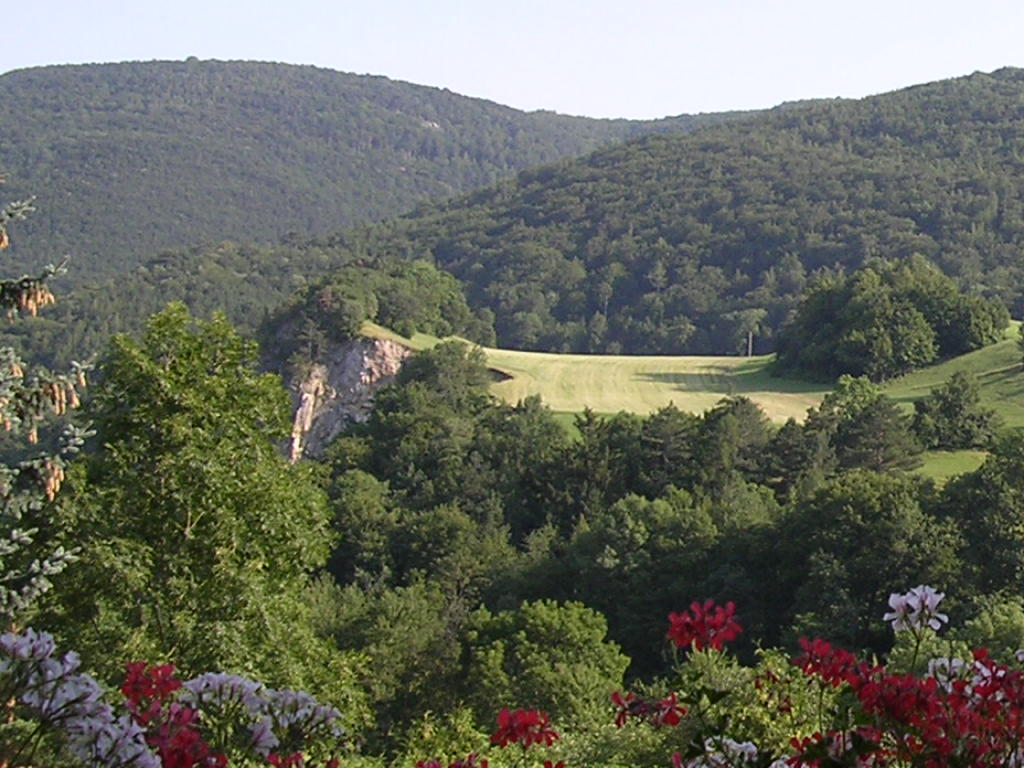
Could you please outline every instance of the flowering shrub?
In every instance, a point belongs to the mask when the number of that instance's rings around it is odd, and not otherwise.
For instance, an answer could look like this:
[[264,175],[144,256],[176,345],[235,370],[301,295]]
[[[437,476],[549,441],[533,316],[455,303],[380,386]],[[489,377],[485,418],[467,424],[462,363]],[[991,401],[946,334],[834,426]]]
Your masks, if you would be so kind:
[[[272,690],[245,678],[224,674],[207,674],[182,683],[169,665],[150,667],[143,663],[129,664],[121,690],[125,712],[119,715],[104,700],[104,691],[91,676],[79,673],[79,658],[71,652],[58,659],[52,636],[29,629],[25,633],[0,635],[0,697],[15,704],[42,729],[63,733],[69,753],[84,765],[123,768],[220,768],[234,762],[256,761],[281,768],[301,768],[312,765],[337,768],[335,754],[344,735],[338,710],[320,705],[307,693]],[[4,759],[11,765],[30,758],[33,743],[30,738]]]
[[[867,662],[820,639],[801,639],[802,653],[790,662],[803,676],[788,681],[775,672],[759,671],[753,678],[754,688],[762,694],[761,702],[781,716],[802,708],[805,717],[797,719],[787,746],[759,744],[746,736],[761,735],[744,717],[749,676],[729,685],[716,684],[710,671],[738,669],[722,648],[739,633],[732,603],[723,608],[695,602],[687,614],[671,614],[669,636],[676,646],[692,646],[693,652],[680,671],[685,686],[665,700],[644,699],[632,693],[613,694],[617,727],[634,719],[656,727],[672,726],[682,734],[670,762],[674,768],[749,767],[883,768],[887,766],[987,768],[1024,765],[1024,671],[994,662],[983,648],[967,659],[946,656],[932,659],[921,674],[895,674],[882,665]],[[884,620],[911,638],[915,658],[927,633],[939,630],[949,619],[937,609],[944,595],[923,584],[904,594],[892,594]],[[702,665],[706,672],[695,677],[689,667]],[[793,705],[802,686],[804,705]],[[816,699],[813,713],[805,702]]]

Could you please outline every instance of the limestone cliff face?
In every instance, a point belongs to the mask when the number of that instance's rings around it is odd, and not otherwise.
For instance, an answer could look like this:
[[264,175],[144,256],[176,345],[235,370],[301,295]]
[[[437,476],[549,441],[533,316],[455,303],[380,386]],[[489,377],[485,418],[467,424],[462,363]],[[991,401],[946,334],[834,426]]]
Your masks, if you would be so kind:
[[332,346],[322,360],[312,365],[302,378],[292,383],[296,401],[291,443],[291,461],[295,462],[304,455],[317,458],[348,424],[354,421],[364,421],[369,417],[375,392],[394,378],[404,361],[411,353],[406,347],[388,340],[361,339],[342,345]]

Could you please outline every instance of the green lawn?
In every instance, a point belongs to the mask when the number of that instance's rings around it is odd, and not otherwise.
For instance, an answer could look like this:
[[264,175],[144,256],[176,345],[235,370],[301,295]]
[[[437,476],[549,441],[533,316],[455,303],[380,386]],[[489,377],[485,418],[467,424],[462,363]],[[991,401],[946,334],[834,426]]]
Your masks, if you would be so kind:
[[[672,402],[681,409],[701,413],[728,395],[744,395],[760,405],[772,420],[780,423],[791,417],[803,420],[807,409],[817,404],[830,388],[823,384],[773,376],[767,371],[772,357],[700,357],[565,355],[484,348],[490,367],[507,377],[492,384],[492,393],[511,404],[530,395],[539,395],[566,427],[572,429],[574,415],[588,407],[602,415],[624,411],[647,414]],[[965,370],[979,379],[983,403],[997,411],[1011,428],[1024,429],[1024,375],[1018,343],[1020,322],[1014,321],[1007,331],[1004,340],[983,349],[913,373],[885,385],[884,392],[907,408],[957,371]],[[926,453],[920,473],[941,482],[956,474],[977,469],[986,455],[978,450]],[[364,331],[373,338],[389,338],[419,350],[438,344],[438,338],[419,333],[409,340],[375,324],[366,324]]]
[[980,383],[982,403],[992,408],[1005,419],[1007,426],[1018,429],[1024,428],[1024,371],[1021,364],[1021,351],[1017,342],[1020,322],[1014,321],[1008,329],[1004,340],[979,350],[912,373],[887,385],[884,390],[887,395],[910,408],[913,401],[925,396],[932,388],[944,382],[955,372],[963,370],[974,375]]
[[[791,416],[802,420],[807,409],[818,403],[829,388],[823,384],[770,376],[768,369],[772,356],[744,357],[699,357],[568,355],[484,348],[489,367],[509,378],[492,384],[492,392],[506,402],[514,403],[530,395],[539,395],[553,411],[574,414],[588,407],[599,413],[633,412],[647,414],[672,402],[681,409],[702,413],[727,395],[742,394],[757,402],[774,421],[782,422]],[[409,339],[373,323],[365,323],[363,331],[369,337],[395,340],[417,350],[428,348],[441,341],[436,337],[420,333]]]
[[987,456],[987,452],[974,450],[960,450],[956,451],[931,451],[924,454],[922,466],[915,473],[934,480],[941,485],[953,476],[973,471],[980,467]]
[[614,413],[622,410],[647,414],[671,402],[682,409],[700,413],[728,395],[744,395],[759,404],[774,421],[781,422],[790,417],[802,419],[808,409],[820,401],[829,387],[800,380],[774,377],[767,372],[771,357],[678,357],[644,356],[566,355],[486,349],[489,364],[510,378],[493,384],[494,394],[509,402],[515,402],[529,395],[538,394],[556,412],[578,412],[587,407],[600,413]]

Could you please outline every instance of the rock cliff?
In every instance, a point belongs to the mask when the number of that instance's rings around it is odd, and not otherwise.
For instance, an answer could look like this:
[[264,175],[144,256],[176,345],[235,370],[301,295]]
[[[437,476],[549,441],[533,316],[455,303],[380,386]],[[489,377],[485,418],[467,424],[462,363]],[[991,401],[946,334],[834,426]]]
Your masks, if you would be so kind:
[[374,394],[378,389],[392,380],[411,351],[398,343],[388,340],[359,339],[342,345],[332,345],[321,360],[311,365],[301,377],[291,382],[296,402],[291,443],[291,461],[295,462],[304,455],[316,458],[322,456],[324,449],[352,422],[365,421],[371,412]]

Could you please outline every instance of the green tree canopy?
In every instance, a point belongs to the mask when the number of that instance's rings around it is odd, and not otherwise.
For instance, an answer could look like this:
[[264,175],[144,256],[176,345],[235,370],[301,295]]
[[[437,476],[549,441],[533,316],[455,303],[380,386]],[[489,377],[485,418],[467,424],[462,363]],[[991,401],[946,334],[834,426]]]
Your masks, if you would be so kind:
[[920,441],[925,447],[949,450],[986,447],[992,442],[1002,425],[1002,420],[994,410],[981,405],[978,382],[973,376],[963,371],[957,371],[945,383],[934,389],[925,397],[914,403],[915,410],[913,428]]
[[343,692],[345,672],[338,657],[313,635],[302,596],[309,574],[326,563],[332,540],[325,498],[308,466],[289,466],[274,443],[286,435],[290,402],[278,378],[255,371],[256,347],[240,338],[222,317],[208,322],[194,322],[182,305],[172,305],[151,320],[142,343],[117,336],[101,365],[101,379],[89,408],[97,430],[97,449],[76,466],[59,521],[82,546],[82,559],[68,575],[70,584],[53,607],[60,630],[89,664],[111,679],[127,660],[172,661],[187,673],[222,669],[258,677],[270,684]]
[[516,610],[492,614],[483,609],[474,615],[467,640],[468,654],[467,680],[471,691],[470,701],[481,723],[492,722],[503,707],[541,709],[563,722],[581,724],[600,720],[612,692],[620,688],[629,660],[616,645],[606,640],[607,625],[603,616],[579,603],[566,603],[545,600],[524,603]]
[[999,339],[1010,318],[1002,303],[960,293],[955,283],[919,255],[904,263],[876,260],[851,275],[824,279],[811,289],[780,334],[778,344],[779,365],[827,379],[841,374],[864,375],[875,381],[891,378],[932,362],[938,357],[962,354]]

